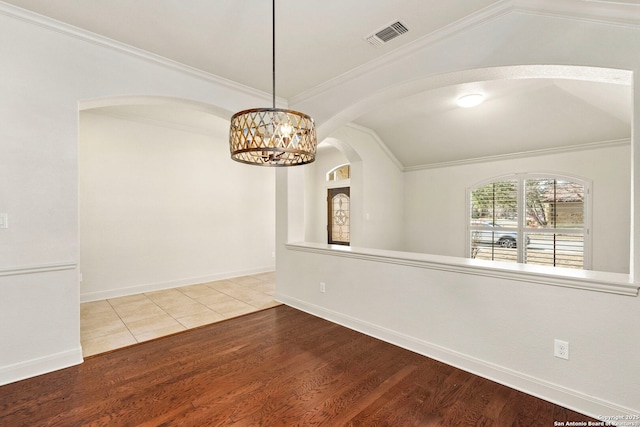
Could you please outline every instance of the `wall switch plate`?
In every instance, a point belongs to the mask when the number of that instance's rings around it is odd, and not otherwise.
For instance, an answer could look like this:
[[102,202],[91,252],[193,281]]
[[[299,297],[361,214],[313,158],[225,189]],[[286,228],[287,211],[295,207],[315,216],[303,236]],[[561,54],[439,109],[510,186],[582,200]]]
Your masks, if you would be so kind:
[[0,228],[8,228],[8,214],[6,213],[0,213]]
[[561,340],[555,339],[554,342],[554,356],[560,358],[568,360],[569,358],[569,343]]
[[324,293],[326,289],[325,284],[324,282],[320,282],[320,292],[323,293]]

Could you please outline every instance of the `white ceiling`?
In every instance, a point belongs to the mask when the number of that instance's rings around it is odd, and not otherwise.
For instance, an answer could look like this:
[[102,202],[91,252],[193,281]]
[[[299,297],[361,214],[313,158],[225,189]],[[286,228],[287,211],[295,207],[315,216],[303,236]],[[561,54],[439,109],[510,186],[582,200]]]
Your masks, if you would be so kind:
[[[382,105],[374,106],[354,122],[374,130],[404,167],[409,167],[587,143],[629,138],[631,133],[631,86],[556,79],[519,80],[495,80],[433,89]],[[218,76],[270,93],[271,89],[271,1],[263,0],[4,0],[9,3]],[[289,99],[299,97],[325,83],[434,33],[468,16],[500,2],[500,0],[276,0],[276,38],[277,96]],[[364,38],[398,19],[409,28],[409,32],[379,48],[372,47]],[[482,105],[470,109],[461,109],[455,106],[455,97],[469,91],[483,91],[488,98]],[[157,107],[147,111],[159,118],[176,120],[177,114],[162,114]],[[640,1],[628,0],[602,3],[626,3],[639,6]],[[202,116],[195,119],[197,127],[203,125]],[[213,120],[217,129],[221,122]],[[596,2],[584,0],[585,5]]]
[[[478,83],[449,86],[419,93],[385,105],[381,105],[359,118],[356,123],[375,130],[385,144],[405,167],[451,162],[530,151],[549,149],[630,138],[631,91],[629,86],[573,80],[547,79],[522,79],[518,80],[495,80]],[[473,108],[461,108],[456,105],[456,99],[463,94],[478,92],[485,94],[485,102]]]
[[[271,0],[9,0],[6,2],[176,61],[270,93],[272,79]],[[276,0],[276,41],[277,91],[279,96],[290,98],[429,33],[497,1],[495,0],[349,0]],[[364,40],[365,36],[399,19],[405,23],[410,31],[383,48],[375,49]]]

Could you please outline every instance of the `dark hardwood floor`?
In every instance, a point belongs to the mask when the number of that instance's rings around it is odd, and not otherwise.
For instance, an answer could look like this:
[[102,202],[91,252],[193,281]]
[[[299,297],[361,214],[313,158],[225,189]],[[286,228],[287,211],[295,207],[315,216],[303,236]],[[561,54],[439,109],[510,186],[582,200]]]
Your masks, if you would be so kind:
[[555,421],[594,421],[582,415],[285,306],[266,310],[89,358],[81,365],[0,387],[0,425],[8,427],[29,426],[311,426],[553,426]]

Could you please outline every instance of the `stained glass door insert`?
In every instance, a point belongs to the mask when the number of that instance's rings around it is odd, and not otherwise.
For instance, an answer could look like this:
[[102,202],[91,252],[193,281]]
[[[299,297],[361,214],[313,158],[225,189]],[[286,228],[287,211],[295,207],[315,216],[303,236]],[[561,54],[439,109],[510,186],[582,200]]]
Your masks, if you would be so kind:
[[333,244],[350,245],[350,196],[349,187],[344,188],[336,188],[328,190],[328,243]]

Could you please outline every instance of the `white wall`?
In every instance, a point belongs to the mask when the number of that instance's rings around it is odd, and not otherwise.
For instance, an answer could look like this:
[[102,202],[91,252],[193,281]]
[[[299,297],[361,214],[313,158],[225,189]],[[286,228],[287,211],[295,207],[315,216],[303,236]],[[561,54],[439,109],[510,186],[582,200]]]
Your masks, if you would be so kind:
[[[365,197],[352,185],[352,199],[362,197],[364,205],[351,222],[363,225],[368,243],[353,245],[358,246],[462,257],[466,256],[466,190],[483,181],[510,173],[546,173],[570,176],[591,181],[591,246],[592,270],[622,273],[629,273],[630,239],[630,207],[631,177],[630,144],[602,144],[599,148],[466,164],[455,166],[433,168],[400,173],[387,156],[382,154],[370,133],[356,126],[347,126],[335,133],[347,145],[352,144],[368,161],[359,161],[366,174],[362,180],[369,191]],[[306,203],[305,212],[306,241],[326,244],[326,172],[349,160],[340,150],[332,146],[321,150],[316,161],[306,169]]]
[[78,101],[118,96],[143,95],[180,98],[205,103],[228,113],[268,102],[270,96],[211,77],[197,75],[132,54],[125,48],[111,47],[108,41],[90,36],[91,41],[30,22],[30,17],[0,2],[0,56],[2,60],[0,94],[0,142],[3,151],[0,157],[0,212],[9,214],[9,228],[0,230],[0,384],[82,362],[79,331],[79,286],[76,265],[78,261]]
[[[423,256],[433,262],[432,267],[422,266],[414,254],[352,247],[349,252],[279,246],[277,298],[285,303],[324,318],[592,416],[640,413],[635,377],[640,378],[640,340],[633,339],[638,320],[639,298],[532,282],[529,278],[518,279],[493,276],[483,266],[475,276],[467,269],[461,271],[444,257]],[[405,206],[406,250],[457,257],[465,255],[466,187],[507,172],[544,172],[576,175],[592,181],[594,268],[602,271],[629,272],[630,176],[630,147],[624,144],[588,150],[409,172],[404,173],[406,202]],[[286,215],[280,215],[289,205],[283,194],[290,193],[291,180],[281,178],[278,182],[278,243],[284,245],[288,226],[299,227],[295,210],[289,209]],[[570,361],[553,357],[553,343],[556,338],[570,342]],[[614,280],[628,281],[627,274],[613,274]],[[610,279],[606,274],[593,282],[603,283]],[[319,293],[319,282],[325,283],[326,292]]]
[[[595,417],[628,413],[640,414],[637,380],[640,376],[640,342],[637,338],[640,327],[640,298],[554,284],[542,284],[519,275],[495,277],[480,265],[461,271],[443,257],[435,258],[428,266],[412,265],[412,256],[395,252],[393,256],[358,256],[353,252],[286,245],[290,232],[300,226],[301,210],[291,208],[288,198],[298,198],[286,176],[277,175],[277,298],[303,310],[382,338]],[[324,127],[335,127],[358,116],[377,101],[407,95],[407,88],[419,89],[448,80],[445,76],[465,70],[492,67],[550,64],[633,70],[636,81],[640,72],[640,59],[635,53],[640,42],[640,29],[635,25],[618,25],[621,20],[583,18],[568,2],[539,2],[546,12],[539,14],[520,9],[520,3],[509,3],[513,8],[491,16],[470,28],[457,28],[446,37],[413,47],[409,55],[394,55],[384,66],[363,69],[323,87],[323,91],[290,106],[307,112],[314,105],[322,105]],[[600,153],[600,162],[606,162],[605,156],[633,158],[630,193],[632,227],[633,267],[640,265],[640,234],[636,225],[640,222],[640,132],[640,84],[634,86],[634,129],[630,153],[623,148]],[[407,179],[407,219],[416,225],[419,221],[412,208],[430,215],[433,212],[416,200],[419,185],[430,184],[419,195],[442,196],[440,177],[450,177],[454,168],[410,173]],[[576,174],[594,178],[594,197],[609,198],[617,206],[630,206],[621,192],[608,193],[600,184],[602,180],[619,183],[627,180],[628,167],[598,168],[594,151],[581,168],[574,164]],[[454,181],[459,188],[441,202],[449,206],[459,206],[464,213],[465,187],[493,174],[486,165],[460,167]],[[622,252],[610,256],[608,242],[601,242],[594,250],[598,269],[619,270],[630,261]],[[637,268],[631,268],[631,275],[609,273],[637,295]],[[553,357],[553,339],[570,342],[570,360]],[[594,233],[610,232],[602,220],[605,204],[594,208]],[[577,271],[572,279],[578,287],[588,272]],[[524,170],[531,168],[524,160],[512,164]],[[619,237],[627,225],[611,230]],[[320,293],[318,282],[326,283],[326,293]],[[451,246],[447,252],[458,253],[462,248]],[[531,266],[517,266],[525,271]],[[404,256],[407,262],[397,263]]]
[[334,147],[325,145],[324,147],[318,149],[318,154],[315,162],[305,168],[305,241],[323,243],[327,243],[327,188],[350,187],[350,180],[343,180],[336,182],[326,182],[326,173],[338,166],[349,162],[346,156],[338,149]]
[[306,226],[307,241],[327,243],[326,225],[326,199],[327,191],[326,172],[341,164],[349,163],[351,167],[351,177],[349,181],[351,202],[351,245],[358,246],[400,250],[403,246],[404,193],[403,182],[403,174],[375,134],[370,130],[351,124],[335,130],[325,142],[331,146],[320,151],[316,162],[306,169],[305,177],[306,187],[309,194],[305,194]]
[[[423,268],[354,257],[287,249],[285,260],[279,253],[277,298],[292,306],[521,390],[593,416],[640,412],[636,381],[640,376],[640,340],[636,339],[637,316],[640,309],[639,298],[632,297],[459,272],[441,265],[436,268]],[[570,361],[553,357],[554,338],[570,342]],[[319,282],[326,283],[326,293],[319,293]]]
[[80,200],[80,270],[82,274],[81,299],[87,301],[182,285],[191,284],[274,269],[275,211],[275,173],[270,168],[250,168],[230,160],[226,134],[208,134],[163,126],[98,113],[99,109],[82,112],[80,118],[80,158],[79,162]]
[[465,257],[466,225],[468,209],[466,202],[466,190],[483,181],[510,173],[549,173],[572,176],[590,181],[593,185],[590,197],[592,202],[592,269],[596,270],[623,273],[629,273],[631,166],[629,145],[564,153],[429,169],[406,173],[405,246],[406,251]]
[[[639,298],[474,275],[289,250],[284,245],[289,238],[303,236],[304,209],[295,204],[304,198],[304,182],[293,191],[286,179],[296,171],[277,171],[277,294],[284,301],[351,326],[378,333],[427,353],[437,353],[446,363],[473,365],[482,376],[506,372],[511,379],[495,378],[506,383],[517,378],[519,388],[536,392],[536,383],[545,385],[538,395],[596,415],[609,415],[625,410],[640,413],[636,379],[640,377]],[[183,98],[213,104],[229,112],[267,103],[270,97],[163,66],[105,46],[102,42],[90,43],[3,13],[0,17],[2,63],[0,93],[0,142],[4,151],[0,159],[0,212],[8,212],[10,228],[1,230],[0,269],[0,384],[81,362],[78,307],[79,288],[74,267],[78,260],[77,153],[78,101],[120,95],[142,94]],[[473,68],[528,64],[554,64],[620,68],[640,72],[640,62],[635,54],[640,38],[634,25],[611,25],[595,21],[566,19],[540,14],[506,12],[483,21],[474,28],[449,33],[450,39],[434,40],[405,57],[394,56],[386,66],[362,71],[348,86],[344,80],[290,107],[313,114],[320,123],[348,120],[375,95],[387,95],[402,83],[411,83],[425,77]],[[571,342],[571,360],[552,358],[553,337]],[[634,127],[640,127],[640,85],[634,87]],[[640,166],[640,136],[635,131],[632,143],[635,170]],[[640,233],[634,227],[635,264],[640,266]],[[640,174],[634,173],[634,206],[640,203]],[[318,293],[318,280],[327,282],[327,293]],[[640,209],[634,209],[634,223],[640,222]],[[363,207],[370,194],[364,190]]]

